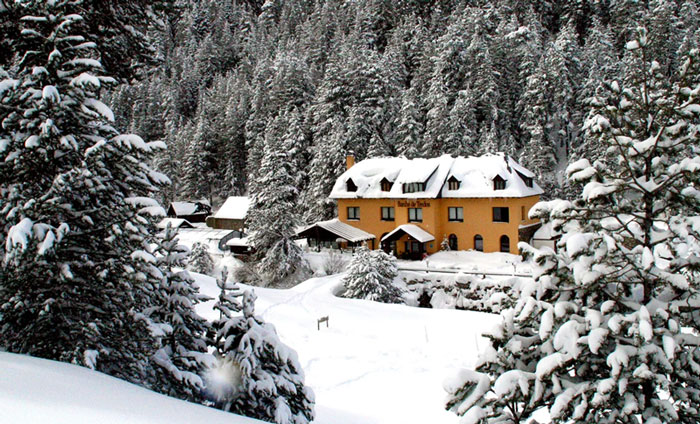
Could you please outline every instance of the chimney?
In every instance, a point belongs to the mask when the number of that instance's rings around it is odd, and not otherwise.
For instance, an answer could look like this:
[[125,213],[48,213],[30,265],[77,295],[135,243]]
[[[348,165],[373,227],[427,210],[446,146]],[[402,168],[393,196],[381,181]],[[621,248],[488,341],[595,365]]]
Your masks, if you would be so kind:
[[355,158],[353,153],[352,152],[348,152],[346,158],[346,170],[349,170],[355,163]]

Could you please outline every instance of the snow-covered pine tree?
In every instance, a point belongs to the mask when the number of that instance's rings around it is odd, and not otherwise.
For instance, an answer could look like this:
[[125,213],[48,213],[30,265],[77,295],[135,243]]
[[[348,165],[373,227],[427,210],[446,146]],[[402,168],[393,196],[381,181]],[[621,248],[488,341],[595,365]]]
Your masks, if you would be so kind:
[[591,165],[585,158],[567,167],[568,178],[585,183],[581,197],[573,202],[559,200],[541,203],[530,213],[563,230],[559,251],[539,250],[520,244],[535,260],[534,283],[521,294],[514,307],[503,314],[503,322],[488,335],[490,341],[477,366],[477,372],[466,371],[445,385],[450,394],[447,407],[464,417],[462,422],[527,422],[538,408],[547,408],[553,422],[580,423],[698,423],[700,371],[698,364],[698,254],[700,250],[700,193],[696,188],[700,180],[700,51],[689,53],[675,75],[668,75],[647,53],[649,36],[640,28],[635,39],[627,43],[627,48],[636,58],[622,82],[607,83],[607,90],[597,97],[585,128],[607,147],[604,155]]
[[209,118],[200,105],[200,111],[197,115],[196,120],[196,124],[193,129],[192,138],[187,143],[185,152],[182,181],[183,180],[183,189],[187,196],[192,199],[206,199],[212,202],[213,192],[212,193],[215,177],[214,173],[215,167],[210,159],[215,153],[211,145],[210,140]]
[[446,236],[448,235],[443,235],[443,239],[441,243],[440,244],[440,250],[443,251],[450,251],[451,249],[448,237]]
[[401,101],[401,108],[399,114],[399,120],[395,131],[396,143],[396,149],[399,154],[411,159],[415,158],[420,156],[419,151],[422,138],[423,128],[418,108],[415,89],[411,88],[404,91]]
[[[255,247],[257,259],[260,260],[258,271],[268,285],[277,286],[283,282],[287,285],[300,281],[308,272],[308,266],[301,249],[292,239],[298,223],[294,210],[298,208],[298,191],[295,186],[296,181],[294,164],[291,159],[294,139],[289,139],[271,131],[265,138],[265,152],[261,168],[257,171],[256,192],[252,193],[249,222],[251,241]],[[278,116],[279,128],[283,127],[282,123],[287,119],[286,114]]]
[[187,267],[190,271],[207,275],[211,274],[214,268],[214,263],[209,251],[207,244],[198,242],[193,244],[187,260]]
[[328,119],[333,123],[326,128],[328,133],[317,139],[311,149],[313,156],[309,166],[309,183],[306,190],[303,194],[300,203],[305,209],[303,219],[305,223],[315,222],[336,216],[336,206],[334,201],[328,198],[335,180],[342,174],[344,160],[348,152],[346,133],[344,124],[338,119],[334,120]]
[[177,232],[168,224],[155,252],[156,264],[162,273],[160,284],[154,294],[153,305],[144,313],[151,321],[154,334],[159,343],[159,348],[152,357],[154,368],[154,389],[167,395],[190,401],[201,402],[201,392],[204,387],[202,376],[206,365],[212,362],[207,352],[206,333],[209,327],[207,322],[195,312],[195,305],[210,298],[200,295],[191,275],[182,268],[187,259],[188,249],[178,243]]
[[397,267],[395,258],[381,250],[370,251],[366,246],[362,246],[356,250],[348,268],[347,276],[343,280],[344,290],[343,297],[350,298],[364,299],[386,303],[404,303],[401,289],[393,282],[397,276]]
[[[221,294],[215,308],[220,311],[220,319],[214,324],[217,329],[214,346],[223,368],[235,369],[235,381],[228,382],[232,387],[220,391],[222,395],[218,399],[218,407],[224,410],[278,424],[305,424],[314,419],[314,395],[312,390],[304,385],[304,374],[298,360],[296,352],[281,342],[273,326],[254,314],[255,293],[246,290],[242,295],[242,303],[238,299],[241,295],[237,286],[226,283],[226,276],[217,282],[221,289]],[[242,311],[242,315],[234,314]]]
[[163,143],[147,143],[137,136],[119,134],[111,124],[114,120],[112,111],[99,100],[100,92],[113,84],[115,79],[105,75],[97,58],[101,56],[100,46],[86,40],[97,34],[86,34],[82,1],[17,1],[12,6],[20,10],[22,33],[14,43],[16,60],[9,75],[4,75],[0,84],[0,198],[0,251],[3,257],[0,266],[0,346],[9,351],[80,364],[135,382],[142,382],[154,344],[141,313],[149,304],[149,288],[158,284],[158,272],[153,267],[154,258],[149,252],[149,233],[153,232],[153,215],[164,214],[162,209],[152,198],[158,184],[167,182],[167,178],[151,170],[147,164],[152,153],[164,147]]

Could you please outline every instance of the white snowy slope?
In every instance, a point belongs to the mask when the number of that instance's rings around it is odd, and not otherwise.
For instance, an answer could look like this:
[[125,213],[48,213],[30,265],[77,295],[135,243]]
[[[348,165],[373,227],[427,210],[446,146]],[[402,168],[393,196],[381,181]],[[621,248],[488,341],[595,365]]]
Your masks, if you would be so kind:
[[253,424],[262,422],[164,396],[118,379],[79,366],[12,354],[0,352],[0,423],[15,424],[127,424],[189,424],[196,423],[219,424]]
[[[282,341],[296,350],[306,375],[306,382],[315,391],[317,406],[317,424],[437,424],[458,422],[458,417],[444,410],[443,402],[446,394],[443,389],[443,381],[465,367],[472,367],[479,351],[485,343],[480,334],[498,322],[500,317],[484,313],[450,310],[422,309],[412,307],[338,298],[332,294],[341,286],[341,276],[335,276],[311,279],[292,289],[282,290],[254,288],[257,295],[256,312],[276,327]],[[203,293],[215,298],[219,294],[213,278],[194,274]],[[198,306],[198,312],[209,319],[217,317],[210,302]],[[317,319],[329,316],[329,328],[322,324],[317,330]]]

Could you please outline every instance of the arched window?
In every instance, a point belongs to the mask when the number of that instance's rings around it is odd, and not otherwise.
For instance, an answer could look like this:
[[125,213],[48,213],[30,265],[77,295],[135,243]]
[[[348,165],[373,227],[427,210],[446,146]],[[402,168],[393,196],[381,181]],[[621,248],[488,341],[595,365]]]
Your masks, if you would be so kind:
[[500,251],[503,252],[509,253],[510,251],[510,244],[509,237],[505,235],[502,235],[500,239]]
[[450,234],[448,238],[448,239],[450,250],[458,250],[458,240],[456,235],[454,234]]
[[483,238],[482,236],[477,234],[474,238],[474,249],[477,251],[482,251],[483,253]]

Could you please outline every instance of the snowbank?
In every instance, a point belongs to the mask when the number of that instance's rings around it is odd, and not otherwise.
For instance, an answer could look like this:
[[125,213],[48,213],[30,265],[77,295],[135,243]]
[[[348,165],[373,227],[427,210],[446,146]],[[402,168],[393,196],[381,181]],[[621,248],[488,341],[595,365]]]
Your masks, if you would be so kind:
[[0,352],[0,367],[3,375],[0,379],[0,422],[4,423],[101,424],[188,424],[199,422],[210,424],[253,424],[262,422],[164,396],[104,374],[78,366],[19,355]]

